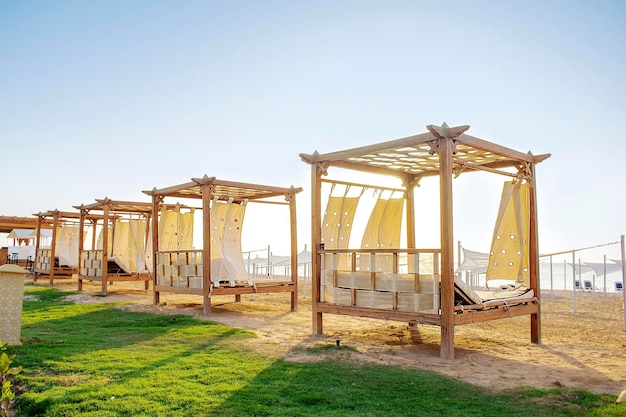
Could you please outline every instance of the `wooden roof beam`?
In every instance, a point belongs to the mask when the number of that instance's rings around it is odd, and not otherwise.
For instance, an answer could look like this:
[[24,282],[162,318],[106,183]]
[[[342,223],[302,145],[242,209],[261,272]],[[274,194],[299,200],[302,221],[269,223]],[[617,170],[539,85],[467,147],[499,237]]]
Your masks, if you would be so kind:
[[320,154],[316,152],[312,155],[302,153],[299,155],[302,160],[310,164],[320,162],[329,161],[329,162],[342,160],[348,158],[370,153],[374,153],[385,150],[405,147],[416,146],[436,139],[432,132],[425,133],[416,135],[371,145],[354,148],[342,151],[333,152],[325,154]]
[[460,143],[473,148],[489,152],[522,162],[523,161],[527,162],[536,163],[540,162],[548,158],[551,154],[546,154],[539,156],[534,156],[530,153],[525,153],[490,142],[465,134],[461,134],[457,139]]
[[[195,182],[190,182],[181,184],[169,187],[158,189],[155,187],[151,190],[144,190],[143,193],[152,196],[163,196],[165,195],[170,196],[182,190],[185,190],[193,187],[197,187],[199,185]],[[187,196],[184,198],[193,198],[188,196]]]

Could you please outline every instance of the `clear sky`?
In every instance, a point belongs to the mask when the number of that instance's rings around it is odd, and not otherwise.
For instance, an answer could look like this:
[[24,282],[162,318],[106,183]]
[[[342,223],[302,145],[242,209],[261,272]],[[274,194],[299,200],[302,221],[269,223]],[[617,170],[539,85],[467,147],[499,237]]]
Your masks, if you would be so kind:
[[[298,153],[329,152],[426,132],[427,124],[471,125],[469,134],[525,152],[553,154],[538,169],[540,245],[542,253],[617,241],[625,232],[626,182],[624,175],[625,139],[621,124],[626,113],[626,3],[619,1],[312,1],[142,1],[0,1],[0,151],[3,174],[0,215],[21,216],[52,209],[65,210],[106,196],[118,200],[148,200],[142,190],[179,184],[205,174],[223,179],[280,186],[303,186],[298,203],[300,248],[309,241],[309,166],[300,161]],[[470,226],[456,230],[455,238],[471,249],[486,251],[492,234],[494,206],[481,218],[483,199],[463,194],[477,215]]]

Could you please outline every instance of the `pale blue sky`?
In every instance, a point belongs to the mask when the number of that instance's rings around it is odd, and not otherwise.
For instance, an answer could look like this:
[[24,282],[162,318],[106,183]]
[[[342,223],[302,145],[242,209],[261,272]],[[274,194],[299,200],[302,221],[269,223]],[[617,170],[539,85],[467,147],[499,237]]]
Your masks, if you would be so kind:
[[[553,154],[538,170],[540,247],[544,253],[619,240],[626,231],[624,162],[626,148],[621,124],[626,114],[626,7],[622,1],[327,1],[303,2],[281,1],[0,1],[0,134],[3,180],[0,214],[20,216],[56,208],[62,210],[106,196],[120,200],[146,200],[142,190],[182,183],[205,174],[231,180],[282,186],[302,186],[305,190],[299,197],[300,247],[309,242],[309,167],[299,160],[298,153],[327,152],[423,133],[427,124],[471,125],[470,134],[525,152]],[[455,238],[474,250],[487,250],[493,226],[492,206],[481,219],[481,197],[470,203],[475,221],[456,230]]]

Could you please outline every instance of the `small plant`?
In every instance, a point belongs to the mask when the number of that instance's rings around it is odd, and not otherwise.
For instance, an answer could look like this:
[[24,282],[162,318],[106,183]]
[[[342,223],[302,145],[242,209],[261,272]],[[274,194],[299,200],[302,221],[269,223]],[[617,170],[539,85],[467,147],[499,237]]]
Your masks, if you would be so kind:
[[14,356],[9,356],[5,351],[8,345],[9,344],[3,344],[0,340],[0,384],[1,388],[0,401],[0,417],[6,417],[9,412],[10,406],[15,397],[11,387],[12,386],[10,377],[19,374],[23,370],[21,366],[11,368],[11,366]]

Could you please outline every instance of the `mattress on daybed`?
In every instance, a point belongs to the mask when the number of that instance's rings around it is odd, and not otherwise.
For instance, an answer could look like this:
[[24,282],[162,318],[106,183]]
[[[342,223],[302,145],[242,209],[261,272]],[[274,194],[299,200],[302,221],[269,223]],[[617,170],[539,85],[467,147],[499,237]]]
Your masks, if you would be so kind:
[[107,270],[108,274],[116,274],[121,275],[123,274],[132,275],[133,273],[128,266],[123,263],[121,259],[114,256],[108,258]]
[[460,277],[455,276],[454,285],[455,283],[455,303],[465,305],[475,305],[488,304],[491,302],[496,302],[520,300],[530,299],[534,297],[534,291],[528,287],[522,286],[508,286],[497,290],[475,291],[459,278]]

